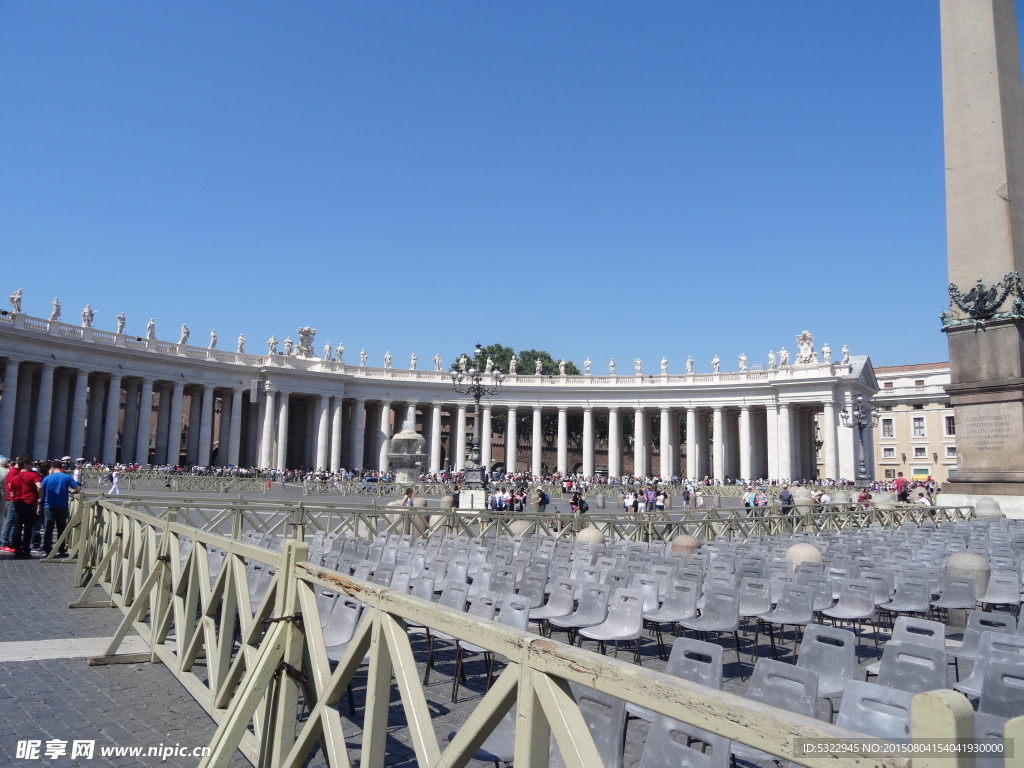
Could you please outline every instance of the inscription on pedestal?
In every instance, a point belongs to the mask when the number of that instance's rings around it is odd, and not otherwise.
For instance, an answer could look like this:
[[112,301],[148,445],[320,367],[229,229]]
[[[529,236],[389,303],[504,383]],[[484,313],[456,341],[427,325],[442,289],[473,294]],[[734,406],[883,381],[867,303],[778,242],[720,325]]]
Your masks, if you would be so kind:
[[964,419],[964,423],[957,425],[958,436],[975,451],[983,452],[1000,451],[1007,447],[1007,443],[1019,443],[1021,436],[1020,424],[1013,423],[1012,418],[1009,414],[984,414],[968,416]]
[[1021,456],[1024,452],[1024,410],[1020,401],[963,404],[956,403],[956,433],[959,464],[961,468],[957,473],[956,479],[975,482],[1019,481]]

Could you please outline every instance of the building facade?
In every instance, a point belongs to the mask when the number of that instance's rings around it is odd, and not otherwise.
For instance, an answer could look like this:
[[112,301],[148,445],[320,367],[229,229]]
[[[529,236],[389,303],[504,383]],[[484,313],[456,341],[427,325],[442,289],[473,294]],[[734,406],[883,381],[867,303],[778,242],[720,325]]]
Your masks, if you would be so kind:
[[[473,401],[454,393],[448,371],[368,367],[314,356],[310,347],[288,354],[246,354],[103,331],[14,313],[0,313],[0,454],[82,457],[110,463],[228,465],[266,468],[387,469],[391,435],[409,423],[425,437],[430,471],[463,468],[473,425]],[[484,400],[480,416],[482,463],[498,470],[642,476],[795,479],[854,477],[859,456],[856,436],[838,423],[838,413],[859,393],[870,399],[878,387],[867,356],[824,362],[812,350],[798,363],[736,372],[608,376],[507,375],[499,394]],[[865,439],[867,466],[874,466],[873,439]]]
[[876,432],[875,478],[892,481],[901,471],[908,480],[925,480],[930,477],[940,483],[954,475],[957,468],[956,427],[954,413],[946,387],[951,383],[949,362],[874,368],[879,388],[874,400],[875,408],[880,412],[879,425]]

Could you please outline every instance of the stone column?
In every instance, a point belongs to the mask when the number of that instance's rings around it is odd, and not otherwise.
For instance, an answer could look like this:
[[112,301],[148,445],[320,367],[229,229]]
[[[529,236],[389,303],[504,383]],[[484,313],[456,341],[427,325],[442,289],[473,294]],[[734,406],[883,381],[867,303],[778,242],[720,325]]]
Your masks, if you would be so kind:
[[451,463],[458,472],[466,468],[466,428],[467,412],[466,405],[460,403],[457,408],[455,451],[456,455],[451,458]]
[[53,382],[55,366],[51,364],[41,364],[40,380],[38,393],[32,454],[35,458],[44,459],[50,456],[49,443],[53,396]]
[[138,430],[138,415],[140,388],[140,380],[130,380],[125,385],[125,400],[122,442],[122,459],[126,462],[136,462],[135,453]]
[[620,421],[618,408],[612,406],[609,410],[608,455],[608,474],[609,478],[616,478],[621,477],[622,473],[621,450],[621,442]]
[[170,386],[163,382],[158,388],[158,404],[154,451],[154,460],[157,465],[168,464],[167,455],[170,411]]
[[695,479],[698,473],[697,460],[697,413],[695,408],[689,407],[686,411],[686,442],[687,452],[686,473],[687,479]]
[[718,480],[724,481],[726,475],[725,458],[727,454],[726,443],[727,445],[727,438],[724,420],[723,406],[715,406],[713,411],[713,476]]
[[70,378],[67,372],[55,377],[55,383],[54,406],[51,420],[50,437],[50,449],[54,456],[59,457],[68,452],[67,442],[68,426],[68,407]]
[[89,389],[87,425],[84,456],[90,462],[101,458],[103,431],[103,409],[105,398],[106,384],[105,380],[101,378],[101,374],[93,373]]
[[793,480],[792,461],[791,426],[791,409],[789,403],[780,403],[778,407],[778,431],[779,479],[786,480]]
[[824,402],[821,427],[824,455],[825,473],[827,478],[838,480],[840,476],[839,471],[838,442],[836,428],[836,416],[834,404],[831,400]]
[[381,406],[378,437],[379,443],[378,467],[381,472],[386,472],[389,465],[389,460],[387,454],[390,453],[391,439],[391,401],[383,401]]
[[198,465],[203,466],[210,466],[211,458],[213,422],[214,389],[213,385],[203,385],[202,400],[200,408],[200,414],[198,444]]
[[697,418],[697,474],[700,479],[713,476],[711,472],[709,422],[708,416],[706,410],[699,410]]
[[[226,464],[239,467],[241,456],[243,407],[244,389],[240,387],[233,387],[231,391],[227,436]],[[222,407],[222,433],[223,434],[224,413]],[[224,456],[222,439],[220,456]]]
[[594,442],[593,411],[592,407],[588,405],[583,410],[583,424],[582,447],[583,451],[582,460],[582,472],[584,476],[588,478],[594,476]]
[[75,378],[71,411],[68,450],[73,459],[84,457],[84,451],[88,390],[88,371],[78,370],[73,374]]
[[540,476],[542,469],[542,450],[543,444],[542,421],[542,408],[536,405],[533,409],[532,434],[532,442],[531,473],[536,477]]
[[196,388],[193,386],[188,394],[189,398],[189,426],[186,435],[186,449],[185,447],[186,461],[189,464],[198,464],[199,444],[199,426],[201,419],[201,397],[197,392]]
[[513,473],[516,469],[516,457],[518,441],[517,428],[517,411],[515,406],[510,406],[508,409],[505,440],[505,459],[506,473]]
[[275,468],[274,446],[276,415],[276,392],[266,390],[263,394],[263,423],[261,432],[260,453],[259,460],[261,469]]
[[744,481],[749,481],[753,478],[752,463],[751,415],[749,405],[744,404],[740,407],[739,426],[739,440],[740,462],[739,474]]
[[563,475],[568,474],[568,438],[567,415],[567,406],[558,406],[557,429],[557,471]]
[[122,375],[112,374],[108,383],[103,445],[103,462],[109,464],[117,461],[117,439],[119,424]]
[[341,396],[334,396],[331,414],[330,468],[330,471],[337,472],[342,466],[343,413],[343,400]]
[[354,399],[351,411],[351,423],[350,428],[351,438],[350,447],[351,465],[350,469],[360,470],[364,468],[365,422],[366,411],[365,406],[365,398],[358,397]]
[[18,387],[19,361],[8,358],[4,366],[3,395],[0,399],[0,455],[13,457],[12,443]]
[[149,464],[149,451],[152,426],[153,380],[149,378],[143,378],[140,383],[138,411],[136,426],[136,435],[134,457],[134,461],[142,465]]
[[781,480],[779,454],[778,407],[777,403],[770,403],[766,408],[766,437],[768,472],[768,479]]
[[174,382],[171,397],[171,403],[168,420],[167,453],[166,460],[169,464],[176,465],[180,462],[181,444],[182,418],[184,387],[184,382]]
[[330,421],[329,398],[326,394],[317,395],[316,426],[316,448],[315,465],[317,470],[323,470],[328,469],[331,425]]
[[481,424],[477,425],[481,430],[480,434],[481,456],[480,463],[488,472],[490,471],[492,455],[492,407],[489,405],[481,405],[482,415]]
[[290,393],[281,391],[278,406],[277,439],[276,468],[283,470],[287,469],[290,405]]
[[660,461],[659,472],[662,478],[668,479],[672,476],[671,459],[671,413],[670,409],[666,407],[662,407],[660,411],[660,426],[659,443]]
[[643,408],[638,407],[635,409],[634,432],[634,463],[633,474],[638,477],[645,477],[648,473],[645,465],[646,451],[645,452],[646,438],[645,430],[646,424]]
[[430,457],[429,462],[430,472],[435,474],[441,471],[442,424],[442,404],[433,402],[431,410],[431,424]]

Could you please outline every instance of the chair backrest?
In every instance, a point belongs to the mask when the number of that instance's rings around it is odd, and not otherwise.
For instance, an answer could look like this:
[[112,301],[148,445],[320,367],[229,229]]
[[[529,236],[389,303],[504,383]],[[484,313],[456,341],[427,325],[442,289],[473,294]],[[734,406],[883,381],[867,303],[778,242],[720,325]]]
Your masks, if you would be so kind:
[[915,693],[920,693],[948,687],[946,654],[944,649],[908,642],[897,643],[889,642],[885,646],[879,668],[878,684]]
[[905,616],[899,616],[895,620],[891,637],[888,643],[902,643],[906,642],[939,648],[945,650],[945,626],[941,622]]
[[910,704],[914,694],[910,692],[856,680],[851,680],[845,687],[839,713],[836,722],[837,726],[873,737],[893,741],[905,741],[909,738]]
[[628,587],[631,575],[629,571],[623,570],[612,569],[605,572],[602,582],[613,587]]
[[529,623],[529,617],[530,605],[529,601],[519,596],[506,596],[496,618],[497,622],[509,627],[525,631],[527,630]]
[[764,618],[783,623],[798,623],[809,622],[813,616],[813,592],[810,587],[792,583],[783,586],[775,611]]
[[546,605],[551,607],[552,609],[557,608],[561,609],[568,613],[572,610],[575,598],[576,583],[573,579],[567,578],[556,578],[551,587],[550,594]]
[[[698,730],[693,727],[663,715],[656,715],[651,723],[641,756],[638,768],[663,768],[667,766],[682,768],[727,768],[730,764],[730,741],[722,737]],[[700,743],[691,743],[694,739],[704,744],[703,749]]]
[[757,661],[746,694],[746,698],[810,717],[816,717],[818,693],[818,677],[814,671],[770,659],[762,658]]
[[355,631],[362,609],[362,603],[344,596],[339,596],[335,603],[327,623],[323,630],[324,645],[329,648],[347,644],[351,639]]
[[857,679],[858,669],[856,651],[856,635],[849,630],[816,624],[808,624],[805,629],[798,656],[797,666],[815,671],[819,677],[819,689],[841,690],[849,680]]
[[723,645],[682,637],[674,641],[664,673],[713,688],[721,689],[723,682]]
[[577,618],[591,620],[597,623],[604,621],[608,610],[608,605],[611,589],[607,584],[595,583],[587,583],[580,597],[576,612],[572,614]]
[[[570,689],[582,714],[602,760],[602,764],[608,768],[622,768],[624,759],[626,720],[625,701],[612,696],[575,683],[570,683]],[[562,768],[566,765],[552,735],[551,742],[551,752],[549,764],[553,768]]]
[[464,583],[450,583],[444,590],[439,601],[439,605],[461,611],[465,611],[468,598],[469,589],[469,585]]
[[428,601],[432,601],[434,596],[435,575],[431,572],[427,571],[414,576],[411,583],[411,595]]
[[841,583],[838,606],[848,610],[859,610],[868,615],[874,611],[874,588],[871,582],[857,579],[847,579]]
[[479,618],[492,619],[494,618],[497,603],[500,597],[497,593],[491,591],[483,590],[475,595],[470,602],[467,613]]
[[666,594],[662,608],[681,612],[690,616],[695,615],[697,600],[699,596],[699,584],[689,579],[673,579],[669,586],[669,590]]
[[741,616],[754,616],[766,613],[771,609],[771,585],[769,579],[745,577],[741,579],[738,590],[739,596],[739,612]]
[[606,625],[612,626],[619,631],[638,631],[642,625],[642,616],[644,595],[642,591],[630,588],[621,587],[616,589],[609,599]]
[[705,593],[705,606],[701,615],[702,620],[705,616],[716,624],[739,627],[739,592],[733,588],[711,585]]
[[631,589],[639,590],[644,594],[643,605],[643,611],[649,611],[658,608],[659,604],[659,596],[660,590],[658,577],[642,572],[637,572],[632,575],[629,585]]
[[1024,715],[1024,656],[1017,654],[1000,654],[988,663],[985,673],[978,710],[980,712],[1007,718],[1013,718]]

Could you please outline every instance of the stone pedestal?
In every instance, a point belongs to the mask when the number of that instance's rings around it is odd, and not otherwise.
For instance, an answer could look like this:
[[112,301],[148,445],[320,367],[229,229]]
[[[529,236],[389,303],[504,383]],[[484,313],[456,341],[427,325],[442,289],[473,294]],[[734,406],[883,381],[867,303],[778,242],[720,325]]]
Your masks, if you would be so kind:
[[594,506],[599,509],[603,509],[606,508],[606,498],[604,494],[598,494],[594,499]]

